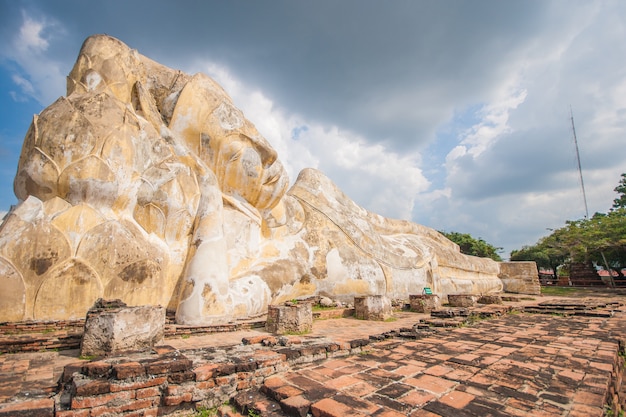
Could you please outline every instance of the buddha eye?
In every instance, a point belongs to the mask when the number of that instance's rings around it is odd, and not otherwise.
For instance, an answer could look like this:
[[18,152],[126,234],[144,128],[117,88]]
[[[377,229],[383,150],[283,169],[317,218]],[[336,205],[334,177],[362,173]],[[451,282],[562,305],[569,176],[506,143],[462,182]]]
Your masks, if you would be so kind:
[[278,174],[277,174],[270,177],[265,181],[264,185],[270,185],[275,183],[282,177]]

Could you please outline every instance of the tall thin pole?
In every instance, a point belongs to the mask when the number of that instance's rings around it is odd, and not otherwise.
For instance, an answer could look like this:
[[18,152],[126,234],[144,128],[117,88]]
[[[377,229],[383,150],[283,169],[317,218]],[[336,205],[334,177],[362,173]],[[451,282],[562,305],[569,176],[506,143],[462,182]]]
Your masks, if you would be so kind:
[[583,197],[585,209],[585,219],[589,219],[587,201],[586,196],[581,165],[579,150],[576,134],[573,115],[572,107],[570,105],[570,116],[572,128],[574,142],[575,146],[580,182],[582,190]]

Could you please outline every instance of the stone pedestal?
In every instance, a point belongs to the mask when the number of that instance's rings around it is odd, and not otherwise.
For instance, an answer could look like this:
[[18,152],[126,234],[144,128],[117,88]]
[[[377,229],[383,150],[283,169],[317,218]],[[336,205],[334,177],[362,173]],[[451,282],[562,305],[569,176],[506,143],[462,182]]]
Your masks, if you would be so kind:
[[517,261],[513,262],[500,262],[500,272],[498,276],[502,280],[504,292],[539,295],[540,293],[540,286],[537,267],[535,262],[529,261]]
[[122,302],[118,300],[110,301],[99,299],[87,313],[81,347],[81,356],[105,356],[126,352],[147,351],[163,340],[166,312],[165,307],[155,306],[146,306],[128,307]]
[[453,295],[448,295],[448,302],[450,306],[455,307],[472,307],[476,304],[477,296],[472,295],[468,294],[457,294]]
[[386,297],[379,295],[371,296],[355,297],[354,301],[355,309],[355,318],[365,320],[383,321],[392,317],[392,308],[390,300]]
[[412,311],[420,313],[430,313],[431,311],[439,309],[441,307],[441,303],[439,297],[434,294],[421,294],[417,295],[409,295],[410,307]]
[[301,334],[310,332],[312,329],[312,307],[311,303],[305,302],[303,303],[289,303],[285,305],[272,305],[268,306],[268,313],[266,325],[266,331],[279,334]]
[[483,295],[478,298],[477,302],[480,304],[503,304],[502,296],[498,295]]

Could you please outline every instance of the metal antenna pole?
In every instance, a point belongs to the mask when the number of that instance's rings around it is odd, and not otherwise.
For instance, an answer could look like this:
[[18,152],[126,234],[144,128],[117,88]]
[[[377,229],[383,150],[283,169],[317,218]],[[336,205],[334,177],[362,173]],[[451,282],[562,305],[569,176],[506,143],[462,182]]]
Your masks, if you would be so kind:
[[581,165],[579,150],[576,134],[574,123],[573,112],[570,104],[570,116],[574,141],[576,152],[579,175],[582,191],[585,209],[585,219],[589,219],[587,201],[586,196]]

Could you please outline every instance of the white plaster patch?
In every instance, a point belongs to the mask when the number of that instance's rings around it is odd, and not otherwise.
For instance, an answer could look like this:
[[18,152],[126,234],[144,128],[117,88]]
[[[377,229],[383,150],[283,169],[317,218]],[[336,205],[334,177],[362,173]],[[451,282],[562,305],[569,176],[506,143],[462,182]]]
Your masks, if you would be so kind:
[[349,271],[348,270],[343,263],[339,253],[338,249],[334,248],[327,253],[326,258],[328,279],[335,282],[339,282],[343,281],[348,278]]
[[243,125],[243,117],[240,111],[239,111],[231,105],[223,102],[214,110],[213,114],[217,117],[221,127],[226,130],[233,130],[238,128]]
[[98,72],[91,70],[86,74],[85,78],[86,84],[88,91],[94,91],[100,84],[102,80],[101,76]]

